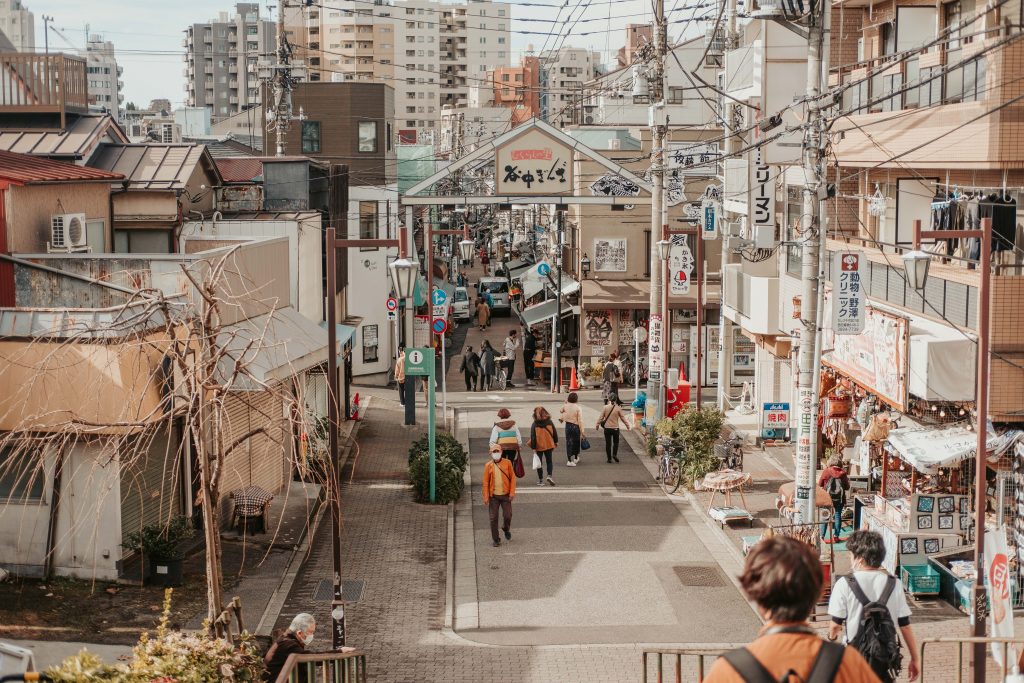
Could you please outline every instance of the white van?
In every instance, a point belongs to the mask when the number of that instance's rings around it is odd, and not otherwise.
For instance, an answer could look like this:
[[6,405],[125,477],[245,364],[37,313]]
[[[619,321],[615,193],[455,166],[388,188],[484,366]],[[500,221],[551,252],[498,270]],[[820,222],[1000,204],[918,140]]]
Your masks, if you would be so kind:
[[470,307],[470,299],[468,291],[465,287],[457,287],[454,292],[452,299],[451,310],[451,314],[454,320],[468,320],[472,317]]
[[509,292],[510,287],[509,280],[503,277],[481,277],[477,284],[477,289],[478,295],[486,299],[485,292],[490,294],[493,302],[492,310],[497,311],[511,311]]

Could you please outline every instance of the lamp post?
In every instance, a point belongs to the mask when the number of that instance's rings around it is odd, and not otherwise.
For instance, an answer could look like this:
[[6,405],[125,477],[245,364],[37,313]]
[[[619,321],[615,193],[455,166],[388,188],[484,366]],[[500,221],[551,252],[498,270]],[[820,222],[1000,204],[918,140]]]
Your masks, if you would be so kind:
[[[406,311],[411,311],[414,304],[413,299],[416,279],[419,269],[419,263],[402,256],[394,261],[389,266],[392,283],[397,296],[405,301]],[[403,382],[402,390],[402,396],[405,407],[405,425],[415,425],[415,394],[409,390],[411,379],[407,376]],[[406,344],[411,347],[413,343],[410,330],[409,336],[406,340]]]
[[[988,608],[983,580],[984,570],[983,550],[985,531],[987,447],[989,353],[989,317],[991,274],[991,218],[983,218],[979,230],[964,230],[922,231],[920,219],[913,222],[913,250],[902,256],[908,283],[916,290],[923,290],[927,281],[931,255],[920,250],[921,239],[979,239],[981,243],[978,296],[978,332],[976,374],[976,431],[977,437],[975,459],[975,546],[974,557],[976,572],[973,594],[973,637],[985,637],[985,618]],[[972,661],[973,680],[977,683],[985,682],[986,650],[984,643],[976,643],[972,650]]]
[[585,252],[580,261],[580,269],[583,279],[586,279],[589,274],[591,266],[591,262],[589,258]]

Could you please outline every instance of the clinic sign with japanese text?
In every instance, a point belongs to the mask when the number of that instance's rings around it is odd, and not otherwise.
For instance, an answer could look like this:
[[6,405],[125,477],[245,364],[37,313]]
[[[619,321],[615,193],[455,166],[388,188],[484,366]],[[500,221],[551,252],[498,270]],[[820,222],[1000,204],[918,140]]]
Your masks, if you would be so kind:
[[506,143],[498,148],[495,155],[496,194],[512,196],[569,194],[573,193],[573,152],[571,147],[557,140],[543,131],[534,129]]
[[855,251],[840,251],[833,254],[833,283],[832,320],[833,330],[836,335],[859,335],[865,328],[865,293],[863,287],[864,255]]

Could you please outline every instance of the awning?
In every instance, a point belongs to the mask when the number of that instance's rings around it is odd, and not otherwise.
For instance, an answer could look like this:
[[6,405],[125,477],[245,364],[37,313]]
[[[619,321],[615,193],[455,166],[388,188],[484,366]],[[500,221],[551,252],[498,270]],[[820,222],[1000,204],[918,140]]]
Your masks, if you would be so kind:
[[[540,293],[547,287],[554,293],[555,286],[551,283],[557,283],[557,273],[552,270],[547,277],[539,274],[539,264],[537,264],[522,273],[519,278],[523,288],[523,297],[527,300]],[[563,297],[573,294],[580,290],[580,283],[573,278],[563,273],[561,280]]]
[[[888,437],[888,443],[898,453],[899,457],[920,472],[934,474],[940,468],[952,467],[974,456],[977,442],[977,433],[958,425],[936,428],[925,427],[917,428],[902,428],[891,431]],[[999,437],[988,431],[986,435],[987,451],[995,451],[1001,443]]]
[[520,277],[523,272],[535,266],[534,264],[528,261],[521,259],[516,259],[509,262],[507,266],[510,279]]
[[930,401],[973,401],[975,396],[975,363],[962,361],[966,358],[974,359],[976,346],[974,340],[967,338],[960,332],[917,316],[910,316],[908,391],[915,396]]
[[[583,302],[587,310],[602,309],[649,309],[650,299],[650,283],[649,279],[637,280],[599,280],[587,279],[582,282]],[[707,285],[704,289],[705,304],[717,307],[720,301],[720,286],[716,283]],[[697,289],[694,285],[687,296],[669,296],[669,303],[676,306],[688,304],[695,307],[697,303]]]
[[[519,314],[520,318],[524,324],[529,328],[538,323],[549,321],[557,314],[557,299],[550,299],[525,309]],[[566,317],[580,314],[580,307],[567,305],[563,301],[562,308],[562,317]]]
[[292,307],[284,307],[267,314],[253,317],[224,327],[217,340],[228,351],[219,366],[223,381],[232,377],[235,362],[246,364],[246,376],[235,377],[229,389],[237,391],[263,391],[261,384],[273,385],[327,361],[327,330],[303,316]]
[[[336,323],[336,340],[339,345],[343,346],[349,342],[353,337],[357,328],[354,326]],[[318,324],[326,333],[327,327],[327,321],[323,321]]]

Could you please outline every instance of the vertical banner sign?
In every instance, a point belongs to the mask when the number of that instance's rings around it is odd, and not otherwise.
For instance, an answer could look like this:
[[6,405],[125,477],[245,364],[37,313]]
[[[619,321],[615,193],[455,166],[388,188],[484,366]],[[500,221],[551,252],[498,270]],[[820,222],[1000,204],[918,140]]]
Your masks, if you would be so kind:
[[713,240],[718,237],[717,220],[719,213],[717,203],[713,199],[707,198],[702,200],[700,219],[702,240]]
[[[815,483],[813,479],[812,456],[810,444],[811,438],[811,430],[815,427],[812,410],[812,391],[809,387],[798,391],[798,415],[796,460],[795,499],[801,502],[797,507],[802,509],[804,501],[811,501],[813,510]],[[812,523],[814,519],[801,519],[805,523]]]
[[695,260],[690,249],[688,235],[671,235],[672,244],[669,252],[670,296],[685,296],[689,294],[692,274]]
[[[1009,550],[1006,537],[1006,527],[1001,525],[985,534],[984,545],[985,572],[991,609],[989,614],[990,624],[989,633],[995,637],[1012,639],[1014,635],[1013,610],[1011,599],[1011,572],[1009,564]],[[993,658],[999,666],[1003,666],[1003,646],[993,642],[992,647]],[[1008,651],[1011,664],[1017,662],[1017,653],[1011,646]]]
[[663,361],[662,357],[663,349],[663,335],[662,318],[661,314],[653,314],[650,316],[648,345],[649,351],[649,357],[648,366],[651,379],[660,379],[661,374],[663,367]]
[[758,146],[755,151],[750,164],[750,178],[749,182],[750,192],[749,212],[751,231],[758,248],[771,248],[775,240],[775,177],[770,166],[762,162],[762,147]]
[[865,330],[865,294],[862,287],[862,268],[865,260],[860,252],[840,251],[833,254],[833,283],[832,326],[835,335],[858,335]]

